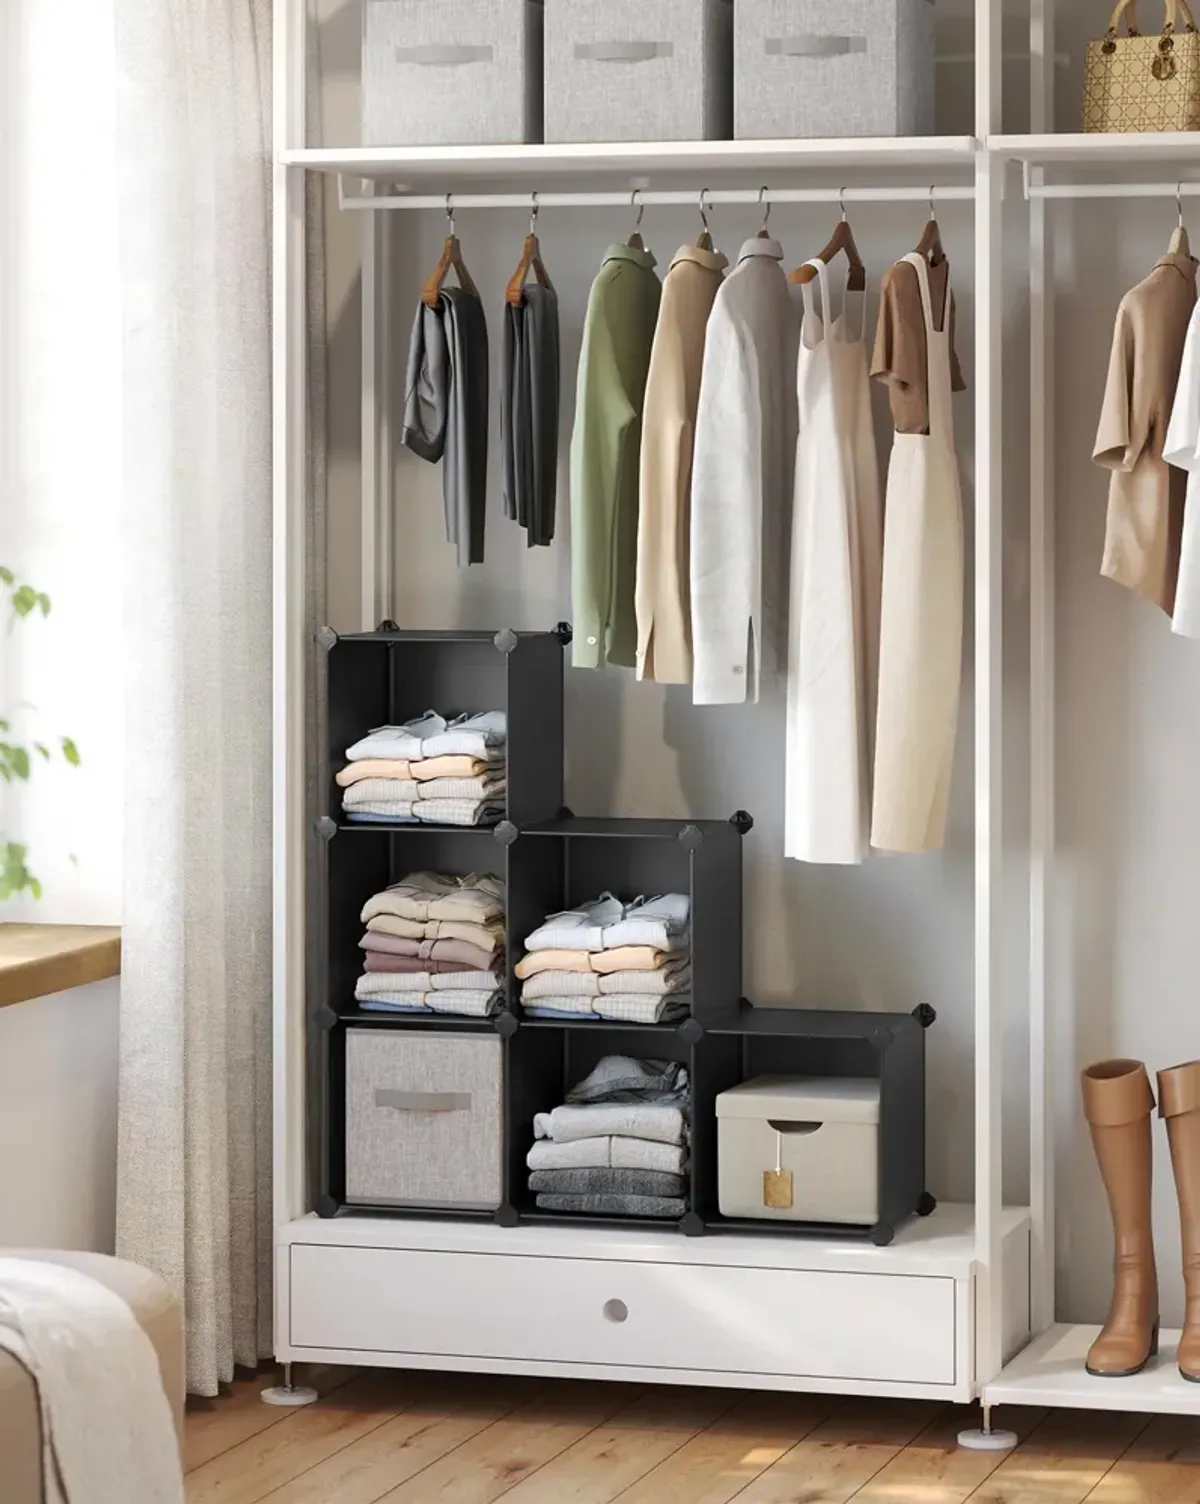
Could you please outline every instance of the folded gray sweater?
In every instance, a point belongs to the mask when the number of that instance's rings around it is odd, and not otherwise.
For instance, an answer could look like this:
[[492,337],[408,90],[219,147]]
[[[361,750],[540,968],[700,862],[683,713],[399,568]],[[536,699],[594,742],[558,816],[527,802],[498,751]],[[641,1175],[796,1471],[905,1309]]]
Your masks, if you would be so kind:
[[656,1196],[589,1194],[567,1194],[543,1193],[537,1195],[536,1202],[538,1208],[543,1210],[608,1215],[672,1218],[682,1217],[687,1209],[684,1199]]
[[543,1170],[533,1171],[528,1178],[531,1191],[562,1194],[596,1194],[679,1197],[685,1193],[687,1182],[683,1175],[649,1170],[600,1168],[582,1168],[578,1169]]
[[621,1136],[681,1145],[685,1138],[685,1119],[680,1107],[655,1103],[606,1102],[583,1106],[563,1105],[548,1113],[537,1113],[534,1120],[535,1138],[550,1139],[558,1143],[592,1137]]

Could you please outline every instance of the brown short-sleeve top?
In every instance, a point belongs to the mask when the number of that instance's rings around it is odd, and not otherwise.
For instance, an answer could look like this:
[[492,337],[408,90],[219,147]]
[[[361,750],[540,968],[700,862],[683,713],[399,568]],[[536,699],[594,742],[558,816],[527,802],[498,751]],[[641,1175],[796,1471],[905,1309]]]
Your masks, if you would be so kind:
[[1163,460],[1163,447],[1175,396],[1189,320],[1196,301],[1196,262],[1181,254],[1162,257],[1148,276],[1123,298],[1117,313],[1104,398],[1093,455],[1096,462],[1111,471],[1105,541],[1101,572],[1171,613],[1176,589],[1186,476]]
[[[895,432],[920,435],[929,431],[928,374],[925,324],[916,269],[910,262],[901,261],[892,266],[882,278],[880,306],[871,375],[887,384]],[[948,298],[950,263],[946,259],[928,270],[935,327],[942,328],[945,317],[950,318],[950,350],[952,389],[957,392],[967,389],[955,348],[955,306],[952,292]]]

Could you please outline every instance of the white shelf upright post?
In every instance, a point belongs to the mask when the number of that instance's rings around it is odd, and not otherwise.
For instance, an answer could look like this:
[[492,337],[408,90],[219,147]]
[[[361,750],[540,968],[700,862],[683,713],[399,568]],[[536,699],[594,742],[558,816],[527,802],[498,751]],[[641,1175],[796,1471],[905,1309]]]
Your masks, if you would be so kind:
[[[305,145],[305,65],[307,42],[307,6],[291,0],[275,0],[273,13],[272,204],[273,269],[272,372],[273,395],[272,740],[273,1035],[273,1223],[276,1230],[305,1212],[304,1039],[305,717],[305,524],[308,502],[306,208],[305,172],[280,164],[280,152]],[[263,1394],[268,1404],[303,1404],[316,1398],[315,1392],[294,1388],[288,1366],[283,1387]],[[276,1277],[275,1344],[278,1349],[285,1326],[286,1280]]]
[[[1001,126],[1002,7],[993,0],[975,0],[975,86],[976,136],[983,145],[976,155],[975,240],[976,358],[975,381],[975,910],[974,945],[975,1053],[976,1383],[980,1387],[1000,1372],[1003,1360],[1002,1197],[1002,1000],[1000,994],[1003,850],[1002,791],[1002,358],[1003,194],[1004,162],[988,154],[985,143]],[[982,1430],[961,1432],[960,1441],[964,1446],[993,1449],[1015,1445],[1016,1437],[991,1430],[989,1408],[984,1406]]]
[[[1055,1321],[1054,1139],[1052,1045],[1048,999],[1050,963],[1049,918],[1053,902],[1055,787],[1055,535],[1053,507],[1054,359],[1053,275],[1050,207],[1044,199],[1029,199],[1029,379],[1030,487],[1029,493],[1030,565],[1030,863],[1029,886],[1029,1177],[1031,1216],[1031,1333],[1035,1338]],[[1055,128],[1054,0],[1030,0],[1030,132],[1046,135]],[[1030,183],[1042,186],[1044,168],[1030,168]]]
[[371,212],[364,216],[361,228],[362,275],[361,282],[361,628],[369,632],[392,613],[392,536],[394,453],[392,424],[394,372],[392,361],[392,282],[394,277],[392,216]]

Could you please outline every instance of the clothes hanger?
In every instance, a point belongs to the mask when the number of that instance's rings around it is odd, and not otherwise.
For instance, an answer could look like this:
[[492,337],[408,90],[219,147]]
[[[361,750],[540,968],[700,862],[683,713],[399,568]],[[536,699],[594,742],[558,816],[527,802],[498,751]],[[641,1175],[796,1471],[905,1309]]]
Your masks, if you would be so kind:
[[[846,287],[848,291],[861,292],[866,290],[866,269],[857,248],[845,209],[844,188],[839,190],[838,200],[842,215],[830,240],[815,258],[827,265],[840,253],[846,254],[848,266]],[[789,275],[789,282],[798,285],[809,284],[817,275],[817,269],[809,264],[803,264]]]
[[947,259],[941,238],[934,202],[934,186],[931,184],[929,192],[929,212],[930,216],[919,241],[915,248],[915,252],[923,256],[931,268],[939,266]]
[[1176,197],[1177,201],[1178,219],[1177,225],[1172,235],[1169,247],[1169,254],[1182,255],[1191,258],[1190,240],[1184,220],[1182,198],[1181,184],[1177,182]]
[[699,198],[699,210],[703,228],[695,243],[695,247],[712,253],[714,244],[709,224],[706,201],[707,189],[701,188]]
[[424,285],[420,298],[426,306],[434,307],[438,305],[443,286],[451,269],[456,272],[460,289],[478,298],[478,291],[463,260],[460,243],[455,232],[452,194],[446,193],[446,212],[449,228],[438,263]]
[[758,201],[760,206],[764,208],[764,214],[762,224],[755,238],[772,239],[769,229],[769,220],[771,209],[767,186],[765,185],[760,188]]
[[524,295],[525,284],[531,269],[539,286],[552,291],[552,283],[541,257],[539,240],[536,231],[539,209],[536,191],[531,194],[531,214],[528,232],[525,237],[520,260],[506,288],[506,302],[512,306],[520,306]]
[[645,207],[640,198],[640,189],[635,189],[631,191],[630,205],[637,208],[637,216],[634,229],[629,236],[626,242],[627,247],[641,251],[645,251],[645,244],[640,229],[643,220]]

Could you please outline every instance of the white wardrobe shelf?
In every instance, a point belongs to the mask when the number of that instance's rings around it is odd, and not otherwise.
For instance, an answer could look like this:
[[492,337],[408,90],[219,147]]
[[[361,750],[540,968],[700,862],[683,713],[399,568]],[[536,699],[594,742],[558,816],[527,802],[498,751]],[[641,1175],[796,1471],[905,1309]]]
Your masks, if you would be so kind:
[[[686,1238],[673,1231],[600,1229],[570,1223],[503,1229],[489,1224],[342,1215],[328,1220],[309,1214],[278,1229],[278,1243],[452,1251],[553,1258],[607,1259],[676,1265],[728,1266],[891,1275],[936,1276],[965,1279],[973,1273],[975,1262],[973,1207],[954,1203],[939,1206],[929,1218],[914,1218],[899,1230],[891,1246],[877,1247],[863,1240],[714,1233],[700,1238]],[[1029,1226],[1028,1208],[1006,1208],[1002,1217],[1002,1236],[1005,1240]]]
[[970,136],[913,137],[701,142],[549,144],[506,146],[380,147],[312,148],[280,151],[279,162],[324,173],[390,181],[435,192],[449,184],[486,183],[517,178],[568,180],[609,178],[635,186],[648,174],[762,173],[769,186],[771,173],[819,169],[874,172],[971,168],[977,142]]
[[984,1389],[983,1398],[986,1403],[1169,1414],[1200,1415],[1200,1385],[1183,1380],[1175,1363],[1179,1331],[1165,1331],[1161,1334],[1159,1355],[1139,1374],[1121,1379],[1091,1377],[1084,1368],[1087,1351],[1101,1328],[1097,1326],[1058,1323],[1034,1340]]
[[1135,164],[1171,163],[1200,169],[1200,132],[1171,132],[1167,133],[1096,134],[1068,133],[1029,135],[993,135],[987,139],[987,149],[993,155],[1038,166],[1065,165],[1098,168]]

